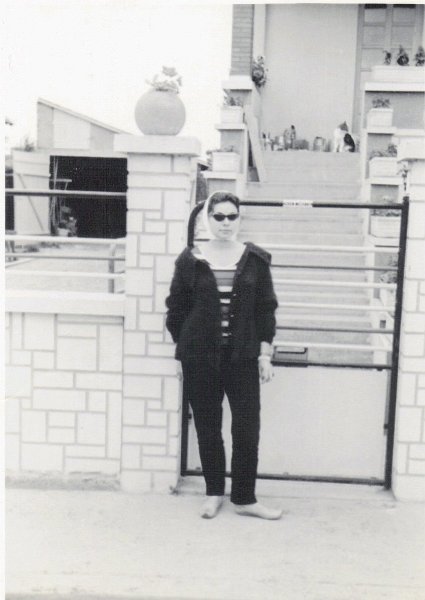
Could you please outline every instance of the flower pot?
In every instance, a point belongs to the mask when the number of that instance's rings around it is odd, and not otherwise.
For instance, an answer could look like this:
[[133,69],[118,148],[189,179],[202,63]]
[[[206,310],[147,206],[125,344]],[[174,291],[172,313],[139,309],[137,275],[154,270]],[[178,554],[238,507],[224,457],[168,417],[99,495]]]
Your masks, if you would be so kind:
[[243,108],[240,106],[223,106],[221,109],[221,124],[239,124],[243,122]]
[[367,127],[391,127],[393,119],[393,108],[373,108],[368,111],[367,116]]
[[69,237],[69,230],[66,228],[61,228],[59,227],[57,231],[59,237]]
[[401,218],[396,216],[389,216],[371,215],[370,228],[370,232],[372,236],[383,238],[399,238],[400,224]]
[[136,105],[135,110],[135,120],[140,130],[147,135],[177,135],[183,127],[186,117],[184,105],[177,93],[170,91],[166,91],[150,90],[141,96]]
[[372,67],[371,75],[373,81],[399,83],[397,82],[408,83],[423,83],[425,76],[425,71],[423,67],[411,66],[387,65],[378,65]]
[[373,157],[369,163],[369,177],[396,177],[398,174],[398,168],[397,157]]
[[235,152],[212,152],[212,171],[239,172],[240,159],[239,155]]

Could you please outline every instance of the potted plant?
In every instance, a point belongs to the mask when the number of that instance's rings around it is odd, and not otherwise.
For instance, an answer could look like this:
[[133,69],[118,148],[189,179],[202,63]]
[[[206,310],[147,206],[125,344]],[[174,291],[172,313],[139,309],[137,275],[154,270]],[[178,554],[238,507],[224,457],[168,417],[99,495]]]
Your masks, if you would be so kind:
[[234,146],[227,146],[221,149],[217,149],[208,151],[207,154],[210,154],[212,158],[212,170],[218,172],[216,171],[229,172],[239,172],[240,164],[240,158]]
[[425,52],[420,45],[414,58],[415,60],[415,66],[409,66],[410,59],[405,49],[400,45],[393,64],[391,64],[392,53],[384,49],[384,65],[374,65],[371,72],[373,81],[399,83],[423,83],[424,75],[420,70],[415,67],[420,66],[424,66],[425,62]]
[[71,237],[77,235],[77,222],[75,218],[72,214],[72,209],[64,204],[59,207],[59,212],[58,216],[57,225],[53,227],[55,234],[61,237]]
[[185,122],[185,108],[183,103],[179,97],[180,88],[182,84],[182,80],[175,68],[162,66],[162,71],[160,75],[155,75],[152,80],[146,82],[151,86],[150,90],[141,96],[136,105],[135,112],[135,119],[138,126],[142,133],[149,135],[177,135],[181,130]]
[[403,47],[401,44],[399,47],[396,62],[399,66],[408,66],[409,62],[409,57],[406,51]]
[[[394,208],[385,208],[381,209],[373,209],[371,213],[370,222],[370,234],[376,237],[383,238],[398,238],[399,236],[401,219],[401,210]],[[383,204],[398,204],[391,198],[385,196],[381,199]]]
[[243,101],[241,97],[237,96],[232,96],[226,91],[224,96],[223,103],[221,110],[221,123],[226,124],[238,124],[243,122]]
[[259,55],[256,59],[253,59],[251,67],[251,78],[255,85],[257,89],[259,89],[264,86],[267,80],[267,72],[268,70],[265,65],[265,60],[263,56]]
[[417,53],[415,55],[415,66],[425,66],[425,51],[423,47],[419,45]]
[[372,99],[372,108],[368,111],[367,116],[367,123],[368,127],[391,127],[393,118],[393,108],[391,108],[389,98],[385,98],[381,96],[378,96]]
[[369,166],[369,177],[395,177],[398,175],[397,152],[397,146],[393,144],[389,144],[386,150],[381,151],[377,150],[372,151],[369,158],[370,159]]
[[71,216],[67,217],[63,217],[59,222],[57,229],[57,235],[60,237],[72,237],[77,235],[77,222],[75,218]]

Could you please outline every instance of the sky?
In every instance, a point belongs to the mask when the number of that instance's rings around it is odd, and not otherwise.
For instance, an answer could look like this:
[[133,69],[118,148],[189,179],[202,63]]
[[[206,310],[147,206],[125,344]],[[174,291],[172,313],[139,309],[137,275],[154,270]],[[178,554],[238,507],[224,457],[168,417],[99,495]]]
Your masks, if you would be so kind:
[[161,70],[162,65],[175,67],[183,79],[181,98],[186,106],[187,120],[181,135],[194,136],[201,140],[202,151],[219,146],[219,136],[213,125],[219,121],[219,108],[223,94],[221,82],[229,77],[231,44],[231,4],[196,2],[190,4],[151,2],[139,0],[7,0],[4,15],[5,114],[15,124],[6,130],[11,145],[19,145],[25,136],[36,141],[36,101],[40,97],[134,134],[139,133],[134,120],[134,107],[138,99],[149,88],[145,81]]

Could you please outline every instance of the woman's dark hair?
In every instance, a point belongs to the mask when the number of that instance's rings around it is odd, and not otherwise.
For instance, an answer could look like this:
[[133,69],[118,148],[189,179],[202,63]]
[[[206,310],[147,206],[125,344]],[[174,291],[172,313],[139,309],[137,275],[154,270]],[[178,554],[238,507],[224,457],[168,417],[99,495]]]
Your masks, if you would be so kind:
[[234,205],[239,213],[239,207],[240,203],[239,198],[235,195],[229,192],[221,191],[217,191],[212,194],[209,200],[208,209],[208,214],[212,213],[215,206],[218,204],[226,202],[230,202]]

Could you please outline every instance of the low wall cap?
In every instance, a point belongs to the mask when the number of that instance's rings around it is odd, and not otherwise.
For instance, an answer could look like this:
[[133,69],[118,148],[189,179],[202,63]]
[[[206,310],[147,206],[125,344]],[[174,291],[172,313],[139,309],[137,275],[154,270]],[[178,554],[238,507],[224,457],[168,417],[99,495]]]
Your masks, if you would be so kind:
[[201,143],[196,137],[187,137],[160,135],[141,135],[117,134],[114,138],[114,150],[119,152],[141,154],[155,154],[197,156],[201,154]]

